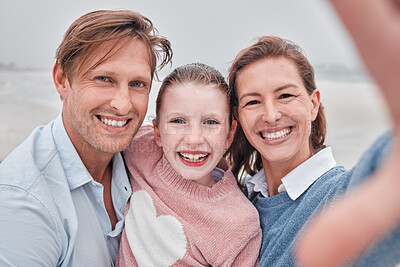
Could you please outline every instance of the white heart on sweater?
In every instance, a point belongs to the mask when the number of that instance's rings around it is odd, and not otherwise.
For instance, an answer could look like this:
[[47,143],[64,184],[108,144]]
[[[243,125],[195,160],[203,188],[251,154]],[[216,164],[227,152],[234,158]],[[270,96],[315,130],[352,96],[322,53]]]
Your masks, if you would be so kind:
[[151,197],[144,189],[136,192],[131,196],[129,209],[125,219],[125,229],[128,241],[134,256],[139,266],[170,266],[180,259],[182,259],[186,252],[186,238],[182,225],[177,219],[170,215],[163,215],[157,216],[155,207]]

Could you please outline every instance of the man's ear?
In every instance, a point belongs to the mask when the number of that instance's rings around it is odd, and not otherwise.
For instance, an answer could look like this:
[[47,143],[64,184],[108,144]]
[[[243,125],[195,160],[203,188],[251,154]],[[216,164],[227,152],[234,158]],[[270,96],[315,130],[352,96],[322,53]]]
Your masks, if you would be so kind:
[[53,81],[57,90],[61,97],[63,99],[68,97],[68,94],[69,82],[66,76],[65,75],[63,70],[59,61],[57,61],[54,66],[53,69],[52,73],[53,75]]
[[161,136],[160,137],[160,132],[159,130],[155,119],[152,120],[152,121],[154,132],[154,136],[156,144],[160,147],[162,147]]
[[231,145],[233,141],[235,134],[237,126],[237,121],[235,120],[233,120],[231,125],[229,133],[228,132],[227,140],[225,145],[225,149],[228,149]]

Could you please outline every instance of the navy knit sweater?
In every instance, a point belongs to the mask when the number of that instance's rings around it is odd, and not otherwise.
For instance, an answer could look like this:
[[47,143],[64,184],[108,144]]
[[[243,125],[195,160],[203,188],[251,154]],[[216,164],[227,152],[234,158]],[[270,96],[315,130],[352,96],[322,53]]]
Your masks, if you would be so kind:
[[[342,167],[334,167],[319,178],[298,198],[294,201],[289,197],[287,193],[283,193],[267,198],[262,197],[259,193],[251,200],[259,212],[261,225],[263,230],[262,245],[260,252],[260,266],[296,266],[294,251],[297,240],[302,228],[310,218],[315,215],[317,211],[331,201],[367,180],[370,175],[380,166],[391,147],[391,134],[387,133],[378,140],[363,156],[354,168],[350,170],[346,170]],[[400,262],[400,226],[373,246],[358,259],[355,259],[351,266],[394,266]]]

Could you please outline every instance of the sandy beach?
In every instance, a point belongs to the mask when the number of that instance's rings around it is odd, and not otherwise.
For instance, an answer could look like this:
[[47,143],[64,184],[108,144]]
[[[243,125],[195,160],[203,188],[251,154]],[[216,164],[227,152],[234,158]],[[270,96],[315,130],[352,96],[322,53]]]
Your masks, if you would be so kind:
[[0,129],[0,142],[1,146],[0,151],[0,160],[2,160],[19,144],[28,136],[33,129],[39,125],[46,124],[57,116],[59,112],[57,109],[39,104],[21,100],[2,98],[0,101],[0,114],[2,114]]
[[[339,164],[349,168],[355,164],[361,155],[372,143],[377,137],[389,128],[390,124],[382,97],[374,84],[369,82],[340,82],[324,80],[316,83],[321,92],[321,100],[325,108],[328,124],[327,145],[332,146],[334,154]],[[13,93],[8,92],[0,94],[0,112],[1,116],[0,133],[0,160],[4,159],[15,147],[23,141],[36,126],[46,124],[57,116],[61,110],[56,105],[62,106],[52,85],[46,79],[46,84],[41,91],[30,92],[29,97],[24,97],[24,92],[29,89],[21,86],[21,90],[12,90]],[[154,83],[150,97],[149,109],[145,120],[150,121],[154,114],[154,105],[159,83]],[[45,101],[36,101],[35,98],[40,99],[46,93]],[[36,86],[34,83],[30,83],[28,88]],[[19,86],[17,83],[7,86]],[[0,93],[3,88],[0,82]],[[46,105],[46,101],[52,103]],[[22,94],[18,96],[15,92]]]

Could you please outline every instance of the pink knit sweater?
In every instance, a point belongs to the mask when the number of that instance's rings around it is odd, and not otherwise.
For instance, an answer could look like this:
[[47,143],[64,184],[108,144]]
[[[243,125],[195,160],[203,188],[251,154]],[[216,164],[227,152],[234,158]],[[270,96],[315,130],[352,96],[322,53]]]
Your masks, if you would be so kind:
[[117,262],[118,266],[247,266],[257,265],[261,236],[258,214],[255,208],[239,189],[226,161],[221,159],[218,167],[225,171],[224,177],[210,188],[184,179],[173,170],[154,140],[152,127],[144,126],[139,131],[129,148],[124,153],[125,159],[131,175],[131,181],[133,193],[125,211],[125,228],[122,234],[120,249]]

